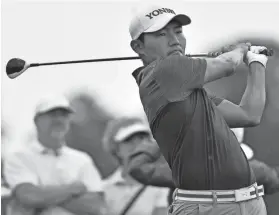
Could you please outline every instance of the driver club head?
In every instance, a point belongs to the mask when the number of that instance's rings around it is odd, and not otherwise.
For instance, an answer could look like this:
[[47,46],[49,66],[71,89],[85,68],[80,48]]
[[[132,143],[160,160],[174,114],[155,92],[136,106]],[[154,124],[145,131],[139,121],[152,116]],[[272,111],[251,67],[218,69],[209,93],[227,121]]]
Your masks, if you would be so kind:
[[31,65],[27,63],[23,60],[19,58],[13,58],[9,60],[6,66],[6,73],[9,78],[13,79],[17,77],[27,70],[30,66]]

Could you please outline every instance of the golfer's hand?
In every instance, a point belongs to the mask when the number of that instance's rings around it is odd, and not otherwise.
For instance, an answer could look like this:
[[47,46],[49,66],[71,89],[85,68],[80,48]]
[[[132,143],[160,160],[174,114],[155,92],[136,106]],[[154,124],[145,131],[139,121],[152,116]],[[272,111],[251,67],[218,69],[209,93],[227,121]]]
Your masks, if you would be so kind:
[[242,43],[230,45],[225,46],[218,50],[213,52],[209,52],[209,56],[212,57],[216,57],[224,53],[232,51],[238,49],[242,52],[243,52],[244,56],[246,56],[246,54],[250,48],[251,47],[251,43],[247,42],[248,43]]
[[263,54],[258,54],[267,48],[263,46],[251,46],[250,49],[250,51],[248,51],[244,59],[245,64],[248,66],[253,62],[257,62],[261,63],[266,69],[266,63],[267,65],[268,58],[267,56]]
[[73,194],[71,195],[77,196],[82,194],[86,192],[87,190],[86,186],[81,182],[73,182],[75,183],[71,183],[69,186],[70,192]]
[[263,51],[268,49],[264,46],[251,46],[249,51],[251,51],[253,53],[258,54]]

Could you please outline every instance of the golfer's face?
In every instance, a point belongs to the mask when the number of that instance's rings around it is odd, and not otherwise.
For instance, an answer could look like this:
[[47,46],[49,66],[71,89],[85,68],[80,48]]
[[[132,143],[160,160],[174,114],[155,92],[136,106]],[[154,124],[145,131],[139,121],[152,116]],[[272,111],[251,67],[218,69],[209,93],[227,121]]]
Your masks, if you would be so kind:
[[154,60],[155,60],[161,57],[166,57],[173,54],[184,55],[185,51],[186,43],[185,35],[184,37],[182,30],[182,26],[178,23],[174,21],[169,23],[166,27],[156,32],[152,33],[148,33],[145,35],[144,42],[144,50],[146,55]]

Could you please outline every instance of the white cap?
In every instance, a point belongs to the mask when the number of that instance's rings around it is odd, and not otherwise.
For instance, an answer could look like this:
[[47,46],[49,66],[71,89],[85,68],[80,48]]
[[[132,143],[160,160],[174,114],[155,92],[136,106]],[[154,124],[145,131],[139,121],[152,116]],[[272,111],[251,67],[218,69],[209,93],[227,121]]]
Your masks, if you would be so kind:
[[151,131],[149,128],[148,124],[144,122],[141,118],[135,117],[121,117],[119,118],[113,119],[109,121],[104,132],[103,137],[102,143],[105,150],[111,153],[115,153],[118,149],[117,149],[119,144],[132,135],[139,133],[144,132],[151,136],[152,136]]
[[142,123],[137,123],[130,126],[121,128],[117,132],[114,137],[114,141],[119,142],[123,141],[124,140],[130,136],[137,133],[142,132],[150,133],[150,131],[148,127],[144,124]]
[[191,19],[186,15],[182,14],[175,15],[177,14],[172,9],[164,7],[156,6],[151,6],[141,11],[138,12],[137,11],[131,21],[129,29],[132,40],[138,39],[139,36],[143,33],[151,32],[155,32],[165,27],[170,21],[174,19],[178,21],[182,26],[187,25],[191,23]]
[[69,101],[64,97],[62,96],[45,96],[44,98],[40,99],[40,100],[35,109],[35,116],[37,116],[39,114],[45,113],[52,110],[61,108],[66,110],[70,112],[74,112],[70,105]]

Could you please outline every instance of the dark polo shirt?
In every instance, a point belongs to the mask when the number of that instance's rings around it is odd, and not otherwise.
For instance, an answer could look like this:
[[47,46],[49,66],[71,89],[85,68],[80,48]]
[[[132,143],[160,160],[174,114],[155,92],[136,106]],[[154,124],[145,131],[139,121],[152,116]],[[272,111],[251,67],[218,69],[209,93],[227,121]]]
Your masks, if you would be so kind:
[[217,190],[236,189],[249,186],[255,182],[254,175],[236,137],[230,129],[221,114],[216,107],[222,100],[211,95],[203,88],[206,65],[206,59],[195,59],[177,55],[173,55],[163,59],[157,60],[145,67],[139,68],[132,73],[139,87],[139,92],[142,104],[147,117],[154,137],[158,144],[163,155],[171,168],[173,176],[173,180],[177,188],[192,190],[208,190],[212,189]]

